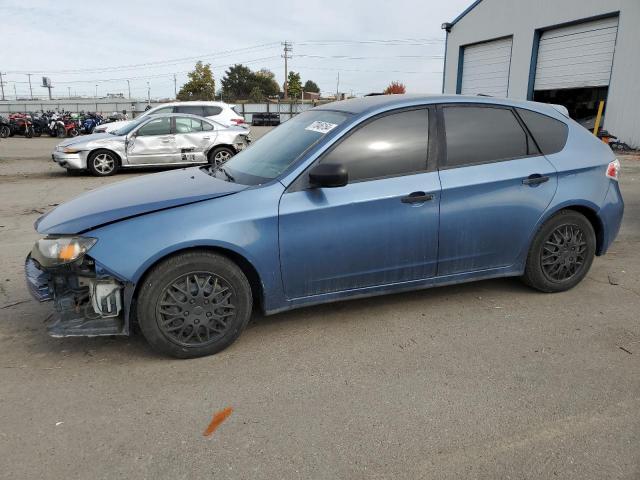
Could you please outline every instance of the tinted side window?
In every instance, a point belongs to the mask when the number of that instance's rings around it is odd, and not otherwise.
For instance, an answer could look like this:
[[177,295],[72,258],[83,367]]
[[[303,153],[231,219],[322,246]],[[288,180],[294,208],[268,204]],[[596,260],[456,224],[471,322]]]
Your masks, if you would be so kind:
[[214,130],[214,129],[213,125],[212,125],[207,122],[202,122],[202,129],[205,131],[209,131]]
[[563,149],[566,143],[568,135],[568,128],[566,124],[560,121],[538,113],[522,109],[517,109],[520,116],[529,129],[540,148],[543,154],[547,155],[559,152]]
[[221,107],[213,106],[204,106],[205,116],[214,116],[218,115],[222,112],[222,108]]
[[344,140],[326,156],[322,159],[322,163],[340,163],[345,166],[348,172],[350,182],[396,175],[401,175],[426,170],[427,164],[428,138],[428,110],[420,109],[387,115],[372,121],[356,131]]
[[137,133],[138,136],[165,135],[170,134],[170,117],[165,117],[152,120],[147,123],[138,130]]
[[527,136],[511,109],[487,107],[454,107],[444,107],[444,116],[446,132],[447,157],[446,166],[454,166],[490,162],[527,156],[528,149]]
[[177,106],[176,108],[176,112],[179,113],[184,113],[196,115],[200,116],[204,116],[203,114],[205,109],[201,106],[187,105],[183,106]]

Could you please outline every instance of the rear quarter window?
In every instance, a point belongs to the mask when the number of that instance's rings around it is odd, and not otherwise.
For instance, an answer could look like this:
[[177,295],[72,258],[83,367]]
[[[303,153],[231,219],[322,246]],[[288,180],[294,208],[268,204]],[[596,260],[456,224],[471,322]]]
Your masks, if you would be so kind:
[[566,144],[568,135],[568,127],[565,123],[542,114],[523,109],[517,109],[518,113],[528,128],[544,155],[548,155],[560,152]]

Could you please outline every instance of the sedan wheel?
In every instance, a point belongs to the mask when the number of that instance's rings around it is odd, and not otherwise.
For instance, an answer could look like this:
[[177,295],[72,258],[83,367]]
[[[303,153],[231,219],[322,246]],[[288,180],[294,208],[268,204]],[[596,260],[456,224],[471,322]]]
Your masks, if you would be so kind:
[[252,296],[249,282],[239,267],[226,257],[207,251],[194,251],[174,256],[159,264],[146,276],[140,291],[137,308],[139,326],[146,339],[155,350],[179,358],[190,358],[213,354],[227,347],[238,337],[248,322],[252,311]]
[[88,167],[92,174],[99,176],[108,176],[114,174],[117,168],[117,161],[113,153],[106,151],[98,151],[91,155],[88,160]]
[[596,239],[593,227],[586,217],[577,212],[569,210],[563,210],[546,222],[540,229],[533,240],[528,256],[523,280],[529,285],[544,292],[557,292],[567,290],[575,286],[586,276],[593,261],[596,249]]
[[213,150],[209,155],[209,161],[212,167],[216,168],[221,166],[229,160],[234,154],[232,150],[226,147],[218,147]]

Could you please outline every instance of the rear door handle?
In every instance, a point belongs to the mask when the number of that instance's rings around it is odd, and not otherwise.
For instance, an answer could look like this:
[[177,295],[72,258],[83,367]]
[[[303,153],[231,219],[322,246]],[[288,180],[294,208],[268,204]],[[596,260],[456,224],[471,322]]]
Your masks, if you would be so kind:
[[421,191],[416,191],[418,192],[413,192],[407,196],[401,197],[401,202],[409,204],[423,203],[431,200],[434,198],[434,195],[430,193],[426,193]]
[[544,183],[548,181],[549,180],[549,176],[545,176],[540,174],[533,174],[528,177],[522,180],[523,185],[536,185]]

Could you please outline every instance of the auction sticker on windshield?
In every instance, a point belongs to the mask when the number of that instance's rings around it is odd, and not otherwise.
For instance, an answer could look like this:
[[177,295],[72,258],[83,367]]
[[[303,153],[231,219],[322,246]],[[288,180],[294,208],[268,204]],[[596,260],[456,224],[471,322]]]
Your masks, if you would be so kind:
[[305,128],[305,130],[313,131],[318,133],[325,134],[329,132],[337,126],[337,124],[327,122],[319,121],[315,121]]

